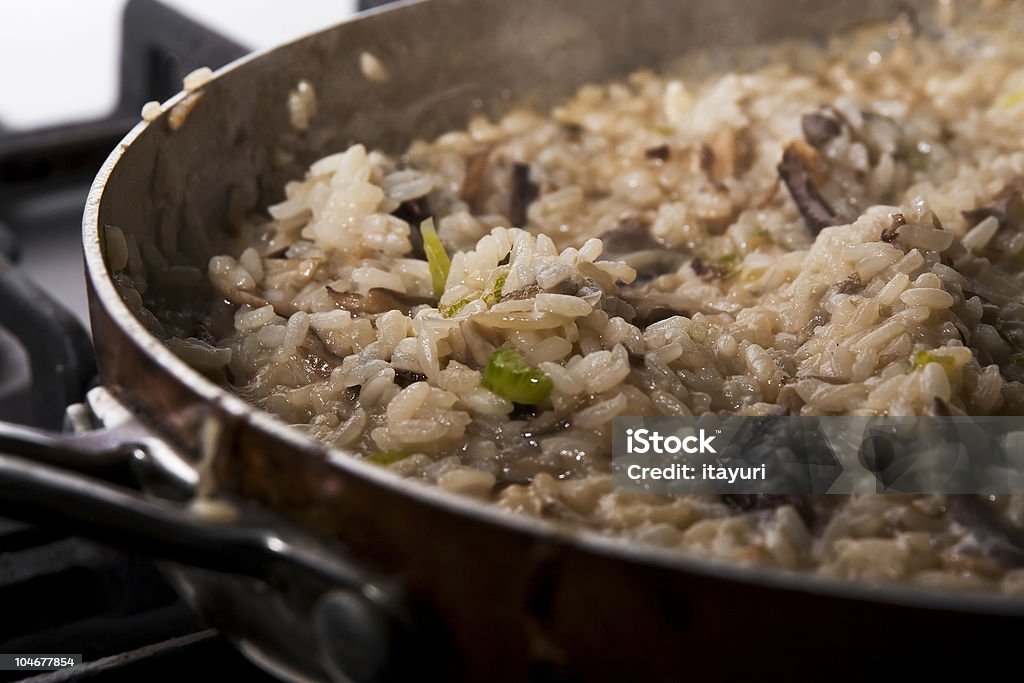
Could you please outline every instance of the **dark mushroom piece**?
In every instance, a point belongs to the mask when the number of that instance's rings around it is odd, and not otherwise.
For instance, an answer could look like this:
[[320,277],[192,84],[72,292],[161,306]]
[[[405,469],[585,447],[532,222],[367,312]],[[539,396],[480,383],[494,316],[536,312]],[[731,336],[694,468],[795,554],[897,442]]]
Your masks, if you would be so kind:
[[459,195],[462,200],[471,204],[475,202],[482,188],[485,174],[491,151],[489,147],[470,154],[466,159],[464,176]]
[[541,438],[568,430],[572,427],[572,415],[589,404],[594,398],[593,394],[588,396],[577,397],[572,404],[560,410],[539,411],[533,406],[529,406],[534,409],[534,415],[527,415],[516,403],[514,414],[526,415],[527,422],[523,427],[520,434],[521,438],[529,440],[539,445]]
[[813,335],[817,327],[828,324],[831,319],[831,314],[826,308],[826,304],[833,295],[838,294],[851,295],[861,292],[864,287],[859,273],[855,272],[846,278],[830,286],[822,296],[807,322],[798,336],[798,343],[803,344]]
[[816,148],[822,148],[830,141],[839,136],[842,130],[840,122],[833,117],[823,112],[816,112],[802,115],[801,126],[805,138],[809,144]]
[[215,282],[215,288],[225,301],[236,306],[248,305],[253,308],[261,308],[266,306],[269,302],[263,297],[236,287],[223,287]]
[[299,347],[299,353],[302,357],[305,368],[312,375],[316,375],[322,378],[329,378],[333,370],[342,364],[342,359],[329,350],[320,338],[315,334],[308,334]]
[[542,292],[568,295],[576,295],[579,290],[579,286],[571,281],[567,280],[559,283],[546,290],[534,283],[523,287],[508,293],[501,297],[500,302],[523,300],[533,297]]
[[399,368],[395,368],[395,382],[400,388],[405,388],[415,383],[426,381],[427,377],[421,373]]
[[710,176],[713,172],[716,159],[715,158],[715,153],[709,144],[705,143],[701,145],[699,152],[699,166],[703,172]]
[[516,227],[525,228],[528,219],[527,214],[529,206],[540,196],[540,187],[530,179],[530,165],[516,161],[512,167],[508,215],[511,225]]
[[651,235],[649,224],[636,216],[629,215],[622,218],[614,229],[607,231],[599,236],[604,245],[603,257],[609,260],[620,261],[637,270],[639,281],[648,280],[663,274],[675,272],[686,258],[683,251],[668,248]]
[[516,290],[514,290],[502,296],[499,302],[515,301],[527,299],[535,296],[544,290],[537,284],[530,284]]
[[630,323],[634,321],[636,314],[636,309],[624,299],[614,295],[605,294],[601,299],[599,306],[610,318],[618,317]]
[[697,276],[704,280],[722,279],[728,275],[730,271],[726,266],[710,263],[699,257],[695,257],[690,264],[691,268]]
[[234,304],[235,306],[248,305],[254,308],[260,308],[265,306],[269,303],[267,299],[251,291],[244,289],[231,281],[227,278],[212,278],[212,284],[214,288],[220,296],[222,300],[229,304]]
[[400,311],[404,314],[408,314],[411,309],[420,305],[434,305],[435,299],[428,297],[419,297],[382,288],[372,288],[364,295],[352,292],[338,292],[328,289],[337,305],[353,314],[379,314],[394,310]]
[[1005,566],[1017,566],[1024,565],[1024,530],[1017,526],[1000,514],[977,495],[957,494],[946,496],[946,509],[953,520],[965,527],[973,533],[985,554]]
[[643,330],[652,325],[676,316],[689,317],[691,313],[685,310],[672,308],[664,305],[646,306],[642,302],[638,302],[636,306],[636,314],[632,323]]
[[843,224],[843,220],[820,194],[810,175],[805,151],[799,143],[790,143],[785,149],[781,162],[777,166],[778,173],[811,232],[815,236],[827,227]]
[[518,403],[513,403],[513,410],[509,415],[509,419],[515,421],[525,421],[534,418],[539,414],[538,406]]
[[967,416],[964,411],[952,405],[940,397],[936,395],[933,399],[930,414],[934,416],[942,417]]
[[1024,199],[1020,191],[1015,190],[1006,196],[994,202],[990,205],[968,210],[961,212],[968,224],[972,227],[989,217],[996,217],[1000,229],[1010,227],[1016,229],[1024,228]]
[[615,228],[605,232],[599,236],[604,245],[603,256],[612,259],[630,254],[640,250],[665,248],[651,235],[649,225],[636,215],[627,215],[620,218]]
[[426,196],[403,201],[391,214],[408,223],[410,227],[410,242],[412,246],[410,257],[417,259],[425,259],[425,253],[423,247],[423,240],[419,228],[422,221],[431,216],[429,204]]
[[855,294],[860,292],[865,288],[859,272],[855,272],[847,277],[831,286],[829,294]]
[[828,324],[831,319],[831,315],[820,303],[813,312],[811,316],[798,335],[798,343],[802,345],[811,338],[818,327]]
[[641,353],[630,352],[627,355],[630,367],[634,369],[641,369],[645,368],[645,355]]
[[644,154],[647,159],[652,160],[667,161],[670,157],[671,150],[667,144],[664,144],[646,149]]
[[574,122],[566,122],[561,124],[561,129],[567,139],[572,142],[578,142],[581,138],[585,129],[581,124]]
[[633,284],[641,284],[662,275],[675,273],[687,258],[687,254],[681,251],[663,247],[656,249],[645,250],[624,257],[609,259],[621,261],[637,271],[637,278]]
[[898,236],[899,229],[906,224],[906,219],[902,213],[895,213],[891,215],[892,224],[889,227],[884,229],[880,236],[880,240],[884,242],[891,243],[895,241]]

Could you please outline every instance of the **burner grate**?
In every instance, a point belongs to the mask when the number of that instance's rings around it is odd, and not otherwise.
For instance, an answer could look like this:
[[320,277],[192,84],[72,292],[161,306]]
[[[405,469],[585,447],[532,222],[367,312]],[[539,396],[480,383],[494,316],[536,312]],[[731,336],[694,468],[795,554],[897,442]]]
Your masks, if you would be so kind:
[[86,663],[73,669],[46,673],[23,679],[23,683],[87,683],[129,683],[171,681],[177,682],[193,677],[231,672],[235,680],[243,680],[247,683],[271,683],[277,680],[254,667],[211,629],[146,646],[96,661]]
[[81,652],[86,663],[70,670],[48,673],[0,671],[0,682],[23,680],[27,674],[34,681],[120,681],[161,680],[173,673],[177,680],[215,662],[254,681],[271,680],[248,663],[231,644],[208,629],[170,587],[152,563],[45,528],[0,520],[0,602],[4,607],[4,619],[0,620],[0,653],[30,653]]

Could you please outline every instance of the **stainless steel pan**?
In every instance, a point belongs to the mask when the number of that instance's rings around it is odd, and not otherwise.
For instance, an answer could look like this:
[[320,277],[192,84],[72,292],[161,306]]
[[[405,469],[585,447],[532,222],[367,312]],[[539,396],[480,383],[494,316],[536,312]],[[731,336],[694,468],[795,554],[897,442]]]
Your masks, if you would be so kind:
[[[139,322],[111,277],[105,248],[108,225],[156,248],[171,265],[200,267],[232,238],[224,229],[229,211],[266,205],[310,160],[355,141],[392,150],[458,125],[480,110],[496,115],[514,103],[549,104],[580,84],[659,64],[690,49],[798,36],[826,36],[860,22],[892,16],[897,8],[884,0],[639,0],[627,4],[605,0],[420,0],[370,14],[230,65],[189,101],[180,94],[166,109],[190,107],[182,126],[173,130],[169,115],[132,131],[111,155],[94,183],[85,212],[83,237],[95,347],[104,390],[92,396],[98,415],[112,426],[98,435],[69,440],[5,427],[0,450],[51,462],[50,466],[10,457],[0,458],[1,513],[65,523],[84,532],[173,561],[171,572],[192,604],[259,662],[292,679],[368,680],[405,676],[420,680],[667,680],[817,670],[840,678],[893,666],[894,655],[912,653],[916,667],[942,662],[946,672],[1008,655],[999,643],[1024,623],[1024,604],[995,597],[954,595],[833,583],[802,575],[715,564],[511,515],[407,481],[324,447],[223,390],[185,365]],[[201,309],[187,305],[210,295],[203,284],[153,268],[146,272],[146,306],[159,317],[202,323]],[[316,87],[319,111],[307,133],[291,130],[285,104],[289,92],[303,78]],[[52,468],[117,470],[131,462],[146,497]],[[369,81],[358,70],[362,51],[374,53],[391,73],[388,82]],[[226,502],[228,510],[186,502],[198,492]],[[949,646],[969,641],[970,651]],[[924,0],[900,5],[924,8]]]

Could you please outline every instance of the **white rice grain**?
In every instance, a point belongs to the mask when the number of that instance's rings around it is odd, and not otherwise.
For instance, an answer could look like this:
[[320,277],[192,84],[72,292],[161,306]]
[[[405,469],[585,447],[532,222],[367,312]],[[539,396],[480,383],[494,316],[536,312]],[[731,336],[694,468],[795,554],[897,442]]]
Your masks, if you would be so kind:
[[993,216],[988,216],[967,232],[962,239],[962,243],[964,247],[971,251],[979,251],[985,248],[998,231],[999,227],[999,222],[997,218]]
[[900,300],[908,306],[923,306],[934,309],[944,309],[953,306],[955,302],[953,297],[943,289],[923,287],[919,287],[905,290],[900,296]]
[[183,78],[183,86],[186,92],[191,92],[198,90],[212,80],[213,76],[213,71],[208,67],[203,66],[192,71]]

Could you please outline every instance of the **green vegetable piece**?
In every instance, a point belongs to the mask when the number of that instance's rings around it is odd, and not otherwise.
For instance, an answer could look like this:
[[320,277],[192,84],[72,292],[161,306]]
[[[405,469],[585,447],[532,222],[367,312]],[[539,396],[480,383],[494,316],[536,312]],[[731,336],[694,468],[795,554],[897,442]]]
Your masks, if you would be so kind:
[[940,355],[927,351],[917,351],[912,356],[911,360],[912,366],[912,370],[918,370],[930,363],[937,363],[945,370],[947,374],[954,372],[956,368],[956,364],[954,359],[946,356]]
[[379,466],[386,467],[402,460],[410,456],[412,452],[405,450],[395,450],[397,451],[380,452],[369,455],[365,459],[366,461]]
[[444,318],[451,318],[458,314],[467,304],[468,304],[475,299],[472,297],[468,297],[452,304],[439,306],[439,310]]
[[423,246],[427,259],[435,295],[439,297],[443,294],[450,269],[451,263],[448,255],[436,232],[432,218],[426,218],[419,227],[423,238]]
[[483,297],[483,301],[489,306],[498,303],[501,299],[503,288],[508,276],[508,272],[506,271],[498,275],[495,279],[492,289]]
[[483,386],[494,393],[516,403],[531,405],[539,404],[547,398],[552,388],[552,381],[544,372],[526,362],[520,353],[514,349],[505,347],[497,350],[491,354],[483,374]]
[[997,106],[1003,108],[1011,108],[1023,102],[1024,102],[1024,91],[1014,91],[1002,95],[997,101]]

